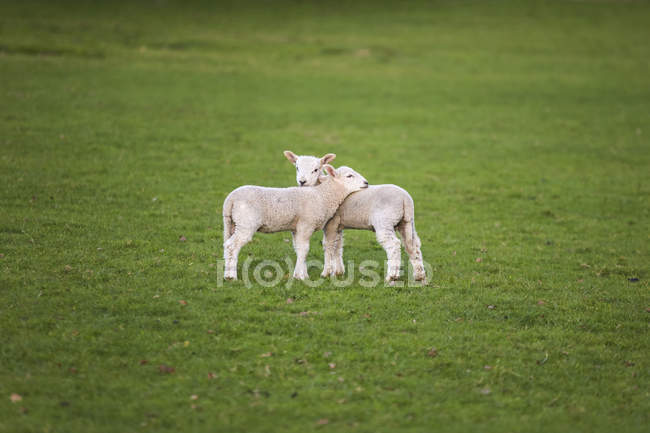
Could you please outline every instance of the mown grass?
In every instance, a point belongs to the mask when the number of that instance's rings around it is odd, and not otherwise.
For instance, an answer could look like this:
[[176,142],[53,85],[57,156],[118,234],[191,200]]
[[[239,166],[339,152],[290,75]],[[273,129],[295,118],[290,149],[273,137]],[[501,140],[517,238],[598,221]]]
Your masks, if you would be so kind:
[[[385,4],[367,2],[180,3],[172,2],[0,3],[0,431],[493,431],[648,431],[648,395],[650,88],[648,77],[650,7],[644,2],[475,1]],[[239,184],[294,185],[293,170],[280,152],[287,148],[301,154],[338,153],[336,164],[353,166],[372,183],[397,183],[413,194],[424,257],[435,269],[426,287],[338,287],[329,282],[314,288],[284,279],[278,287],[245,286],[240,282],[219,284],[215,263],[222,253],[220,203]],[[241,253],[257,260],[294,258],[287,234],[258,235]],[[346,261],[383,260],[385,255],[370,232],[346,232]],[[318,233],[312,239],[310,258],[322,259]]]

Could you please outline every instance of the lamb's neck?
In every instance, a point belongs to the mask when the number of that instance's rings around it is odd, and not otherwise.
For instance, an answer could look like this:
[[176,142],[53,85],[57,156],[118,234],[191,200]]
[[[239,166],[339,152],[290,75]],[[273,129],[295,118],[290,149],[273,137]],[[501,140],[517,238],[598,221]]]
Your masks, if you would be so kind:
[[321,183],[316,187],[319,193],[327,202],[331,204],[335,204],[337,208],[344,201],[348,194],[345,187],[341,184],[329,178],[327,181]]

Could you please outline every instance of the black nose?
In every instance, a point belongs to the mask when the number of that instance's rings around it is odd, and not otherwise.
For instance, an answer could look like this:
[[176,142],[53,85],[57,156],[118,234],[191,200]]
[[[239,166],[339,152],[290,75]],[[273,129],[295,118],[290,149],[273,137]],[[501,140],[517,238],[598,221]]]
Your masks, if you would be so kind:
[[305,186],[303,185],[307,182],[302,180],[300,182],[299,180],[300,186]]
[[364,184],[366,187],[369,185],[367,181],[365,181]]

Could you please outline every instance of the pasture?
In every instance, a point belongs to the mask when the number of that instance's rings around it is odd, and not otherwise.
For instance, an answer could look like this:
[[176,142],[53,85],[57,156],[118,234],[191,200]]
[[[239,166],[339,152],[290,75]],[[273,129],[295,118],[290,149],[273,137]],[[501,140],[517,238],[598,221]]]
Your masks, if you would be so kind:
[[[423,432],[648,432],[650,408],[648,371],[650,300],[650,4],[642,1],[547,1],[319,2],[281,1],[0,2],[0,432]],[[364,259],[383,263],[386,255],[370,231],[346,231],[344,256],[356,273],[351,285],[324,280],[315,286],[289,279],[295,259],[289,233],[257,234],[239,256],[254,266],[269,258],[283,264],[277,285],[220,281],[218,261],[223,256],[221,206],[226,195],[239,185],[295,186],[295,170],[281,154],[286,149],[309,155],[338,154],[332,165],[352,166],[372,184],[395,183],[409,191],[415,202],[415,220],[425,260],[433,267],[427,285],[363,286],[359,272]],[[309,258],[323,262],[320,231],[312,237]],[[310,268],[313,282],[321,270]]]

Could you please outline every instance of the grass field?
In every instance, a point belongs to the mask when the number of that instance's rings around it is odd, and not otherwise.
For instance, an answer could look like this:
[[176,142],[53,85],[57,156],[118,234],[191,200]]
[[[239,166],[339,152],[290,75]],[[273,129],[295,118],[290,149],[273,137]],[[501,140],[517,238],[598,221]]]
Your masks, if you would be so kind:
[[[4,2],[0,2],[0,432],[299,432],[310,431],[393,432],[648,432],[650,419],[649,342],[650,296],[650,3],[635,1],[249,2]],[[353,166],[372,183],[397,183],[413,195],[424,258],[434,269],[425,287],[338,287],[331,281],[314,287],[284,277],[277,287],[219,282],[216,263],[222,256],[221,206],[226,194],[239,185],[293,186],[294,170],[281,153],[287,148],[299,154],[337,153],[335,164]],[[295,260],[288,233],[256,236],[242,251],[241,260]],[[383,262],[385,255],[370,231],[347,231],[345,260]],[[322,261],[321,232],[313,235],[309,258]]]

